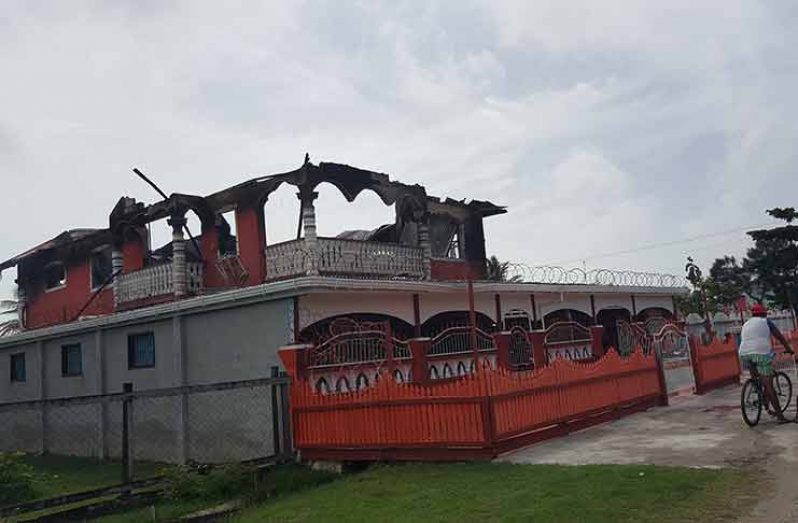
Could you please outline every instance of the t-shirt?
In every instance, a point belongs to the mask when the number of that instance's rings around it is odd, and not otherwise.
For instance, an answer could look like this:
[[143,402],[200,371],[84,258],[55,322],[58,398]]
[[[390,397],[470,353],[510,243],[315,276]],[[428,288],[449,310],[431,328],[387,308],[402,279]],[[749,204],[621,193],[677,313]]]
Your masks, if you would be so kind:
[[766,355],[774,351],[771,344],[771,333],[774,326],[771,321],[766,318],[758,317],[752,317],[746,321],[742,328],[740,346],[738,352],[741,355],[759,354]]

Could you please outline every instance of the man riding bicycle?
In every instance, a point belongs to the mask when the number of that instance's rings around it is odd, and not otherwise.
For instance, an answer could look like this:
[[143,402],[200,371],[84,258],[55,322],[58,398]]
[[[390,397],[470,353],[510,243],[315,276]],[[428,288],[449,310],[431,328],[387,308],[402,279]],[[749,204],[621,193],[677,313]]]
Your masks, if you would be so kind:
[[761,378],[766,398],[773,408],[776,416],[780,423],[788,422],[782,412],[773,382],[774,373],[773,362],[775,355],[771,345],[771,336],[776,338],[784,347],[787,354],[794,354],[791,345],[771,320],[767,319],[767,308],[763,305],[758,303],[751,306],[752,317],[745,322],[742,328],[740,345],[738,351],[741,360],[752,372],[756,372]]

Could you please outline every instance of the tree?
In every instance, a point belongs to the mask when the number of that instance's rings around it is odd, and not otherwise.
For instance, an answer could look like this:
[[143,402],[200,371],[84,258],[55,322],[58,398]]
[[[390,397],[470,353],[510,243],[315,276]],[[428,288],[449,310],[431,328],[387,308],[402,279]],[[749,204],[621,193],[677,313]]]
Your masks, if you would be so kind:
[[15,300],[0,300],[0,337],[7,336],[20,331],[20,326],[18,316],[18,312],[19,302]]
[[705,282],[705,290],[710,308],[728,306],[734,304],[739,297],[749,292],[751,278],[749,273],[737,261],[734,256],[725,256],[715,260],[710,270],[710,276]]
[[509,276],[511,265],[509,261],[502,262],[495,256],[491,256],[486,262],[485,279],[489,281],[516,283],[522,281],[522,276],[518,275]]
[[798,236],[798,226],[792,224],[798,217],[795,208],[776,208],[766,211],[771,216],[785,221],[786,225],[770,229],[751,231],[747,233],[755,242],[754,247],[748,250],[746,259],[743,263],[744,270],[750,273],[749,294],[760,301],[766,301],[777,307],[795,310],[798,303]]

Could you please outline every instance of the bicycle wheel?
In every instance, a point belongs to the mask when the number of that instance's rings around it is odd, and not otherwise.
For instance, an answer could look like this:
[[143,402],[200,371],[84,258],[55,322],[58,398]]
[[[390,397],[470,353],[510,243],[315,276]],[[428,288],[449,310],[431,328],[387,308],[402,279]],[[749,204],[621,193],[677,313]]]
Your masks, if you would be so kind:
[[763,398],[758,384],[753,379],[748,379],[743,386],[741,394],[741,407],[743,418],[746,424],[752,427],[756,425],[759,421],[761,416],[763,405]]
[[791,380],[787,374],[783,372],[776,372],[774,376],[774,389],[778,398],[782,413],[786,411],[792,400],[792,385]]

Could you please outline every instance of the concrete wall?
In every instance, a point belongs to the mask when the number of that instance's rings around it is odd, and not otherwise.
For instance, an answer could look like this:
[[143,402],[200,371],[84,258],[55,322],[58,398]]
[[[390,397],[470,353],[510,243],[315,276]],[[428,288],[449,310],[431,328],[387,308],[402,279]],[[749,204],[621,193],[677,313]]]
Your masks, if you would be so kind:
[[[55,453],[117,458],[121,453],[121,406],[120,402],[58,403],[2,409],[3,403],[31,400],[70,398],[120,392],[125,382],[132,382],[135,391],[264,378],[270,377],[272,366],[278,366],[277,349],[290,342],[293,304],[291,298],[251,303],[235,307],[177,313],[152,319],[94,328],[62,336],[53,335],[19,345],[5,345],[0,353],[0,450],[49,451]],[[136,399],[133,403],[133,452],[136,459],[178,462],[190,459],[201,461],[242,460],[272,454],[272,417],[270,387],[265,387],[206,392],[164,397]],[[155,364],[153,368],[128,369],[127,335],[152,331],[155,342]],[[82,372],[81,376],[62,376],[61,349],[64,344],[81,344]],[[26,382],[10,383],[10,356],[21,352],[26,354]]]

